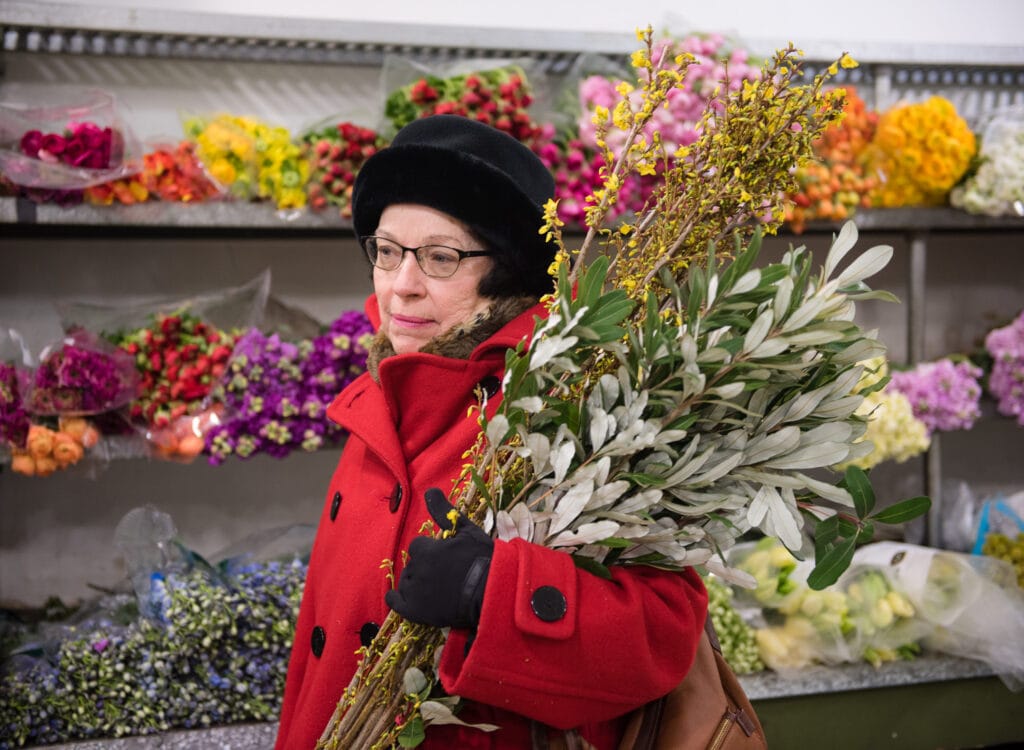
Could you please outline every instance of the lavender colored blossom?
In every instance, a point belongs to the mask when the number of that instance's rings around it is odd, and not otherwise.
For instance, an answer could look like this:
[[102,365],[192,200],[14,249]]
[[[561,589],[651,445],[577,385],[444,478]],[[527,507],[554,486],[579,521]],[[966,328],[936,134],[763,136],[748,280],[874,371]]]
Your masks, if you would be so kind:
[[915,418],[926,424],[929,432],[970,429],[980,414],[979,402],[981,393],[979,381],[983,371],[968,360],[957,362],[945,358],[933,362],[923,363],[911,370],[893,372],[887,388],[903,394],[911,404]]
[[350,311],[337,318],[323,335],[296,343],[252,329],[237,341],[222,382],[214,390],[214,397],[223,403],[226,409],[222,422],[206,435],[205,446],[211,464],[219,464],[232,455],[245,459],[262,452],[279,459],[295,450],[312,451],[339,443],[343,432],[326,418],[326,408],[344,387],[365,370],[368,343],[372,333],[371,324],[362,312]]
[[997,411],[1006,416],[1015,417],[1019,425],[1024,426],[1024,310],[1015,320],[1005,327],[992,330],[986,337],[985,344],[987,350],[994,360],[988,382],[988,389],[997,400]]

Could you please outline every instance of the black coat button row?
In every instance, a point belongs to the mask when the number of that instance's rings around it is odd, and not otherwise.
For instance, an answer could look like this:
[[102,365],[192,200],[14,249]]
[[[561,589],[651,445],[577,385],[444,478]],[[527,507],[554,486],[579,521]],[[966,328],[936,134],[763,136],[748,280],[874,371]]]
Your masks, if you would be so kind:
[[398,512],[403,495],[403,491],[400,483],[396,483],[395,487],[390,497],[389,504],[389,509],[391,513],[396,513]]
[[342,497],[341,493],[336,491],[333,497],[330,509],[330,520],[333,522],[336,518],[342,501]]
[[531,596],[530,604],[533,612],[540,620],[547,622],[556,622],[566,615],[567,607],[567,601],[564,594],[555,587],[546,585],[536,589]]
[[326,642],[326,633],[323,627],[317,625],[313,630],[311,636],[311,649],[314,656],[319,658],[323,652]]

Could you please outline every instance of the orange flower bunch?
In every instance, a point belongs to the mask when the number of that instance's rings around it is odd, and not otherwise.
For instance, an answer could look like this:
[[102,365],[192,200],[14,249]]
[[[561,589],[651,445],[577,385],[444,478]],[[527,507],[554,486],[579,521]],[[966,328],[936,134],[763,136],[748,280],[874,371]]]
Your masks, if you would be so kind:
[[829,126],[813,144],[815,159],[802,164],[796,172],[800,188],[786,207],[785,219],[795,233],[803,232],[807,220],[843,221],[853,215],[857,208],[868,208],[871,204],[870,194],[879,184],[876,176],[864,173],[863,156],[875,133],[879,117],[877,112],[868,109],[854,87],[847,87],[843,119],[839,123]]
[[84,455],[85,450],[95,446],[99,438],[99,432],[87,419],[77,418],[60,418],[57,430],[38,424],[30,424],[25,448],[12,448],[11,469],[16,472],[28,476],[47,476],[58,470],[67,468],[78,463]]
[[886,112],[880,119],[875,137],[868,151],[869,166],[878,171],[881,179],[872,196],[872,205],[886,207],[944,204],[950,191],[966,173],[977,150],[976,137],[950,101],[944,97],[934,96],[923,102],[895,107]]
[[144,155],[141,171],[133,176],[85,189],[85,200],[94,205],[110,205],[116,202],[127,205],[152,200],[183,202],[198,202],[217,197],[222,192],[220,187],[210,179],[194,151],[194,144],[186,140],[173,147],[159,148]]

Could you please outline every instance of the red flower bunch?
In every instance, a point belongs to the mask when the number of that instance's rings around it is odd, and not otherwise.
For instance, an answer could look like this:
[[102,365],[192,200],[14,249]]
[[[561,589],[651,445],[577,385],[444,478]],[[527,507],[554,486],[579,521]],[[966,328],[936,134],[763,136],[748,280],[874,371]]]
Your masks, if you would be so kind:
[[385,113],[397,130],[417,118],[435,114],[453,114],[472,118],[501,130],[526,143],[531,143],[541,136],[542,128],[532,120],[527,110],[534,100],[525,73],[518,67],[513,66],[446,78],[426,76],[392,93],[387,99]]
[[115,343],[134,357],[142,382],[142,395],[130,404],[130,417],[134,421],[158,428],[166,427],[174,420],[198,410],[225,368],[232,351],[236,335],[219,330],[191,313],[158,314],[153,325],[114,337]]
[[372,129],[358,126],[350,122],[341,122],[336,125],[309,133],[302,138],[303,157],[309,161],[311,168],[311,176],[307,190],[310,208],[319,211],[330,205],[339,207],[340,213],[345,218],[351,218],[351,193],[356,174],[366,160],[386,145],[385,140]]
[[209,177],[194,152],[194,144],[186,139],[175,147],[161,148],[144,154],[141,172],[130,177],[109,182],[85,189],[85,198],[90,203],[100,205],[110,205],[115,202],[129,205],[155,198],[164,201],[189,202],[199,202],[219,196],[222,191]]

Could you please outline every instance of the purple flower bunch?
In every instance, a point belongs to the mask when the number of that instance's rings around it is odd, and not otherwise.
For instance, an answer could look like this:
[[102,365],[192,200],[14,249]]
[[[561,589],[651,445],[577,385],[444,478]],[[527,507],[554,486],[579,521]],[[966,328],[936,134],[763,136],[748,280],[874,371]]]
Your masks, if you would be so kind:
[[22,401],[18,367],[0,362],[0,447],[6,446],[25,447],[29,426],[29,418]]
[[116,409],[128,403],[135,397],[139,382],[133,358],[127,353],[100,340],[94,335],[83,330],[71,332],[55,349],[46,354],[32,376],[30,388],[26,398],[28,411],[36,414],[69,416],[102,413]]
[[1007,326],[990,331],[985,340],[985,347],[994,360],[988,382],[988,390],[997,400],[997,408],[1000,414],[1016,418],[1019,425],[1024,426],[1024,309],[1016,319]]
[[920,364],[911,370],[893,372],[887,388],[903,394],[911,404],[914,416],[927,426],[929,434],[937,430],[945,431],[970,429],[980,414],[979,402],[982,390],[979,381],[984,371],[966,359],[955,363],[947,357],[936,361]]
[[324,334],[295,344],[252,328],[237,341],[222,380],[213,390],[213,397],[226,407],[220,424],[211,428],[204,438],[210,464],[221,465],[231,454],[243,459],[262,452],[279,459],[298,449],[309,452],[337,443],[342,437],[342,431],[325,417],[326,408],[341,390],[365,370],[368,344],[372,334],[371,324],[362,312],[348,311],[335,320]]

